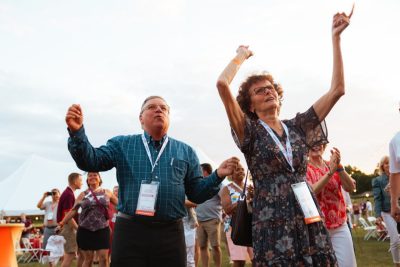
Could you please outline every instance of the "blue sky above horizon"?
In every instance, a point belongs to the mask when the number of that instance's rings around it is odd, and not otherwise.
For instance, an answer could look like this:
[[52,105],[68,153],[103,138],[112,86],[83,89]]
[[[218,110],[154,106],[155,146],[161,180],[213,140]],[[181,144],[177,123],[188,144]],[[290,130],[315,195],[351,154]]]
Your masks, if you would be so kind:
[[[332,69],[331,22],[333,14],[337,11],[349,12],[353,1],[342,0],[334,1],[219,1],[149,0],[127,1],[8,1],[0,0],[0,146],[0,180],[9,175],[32,154],[62,161],[71,161],[66,145],[67,134],[64,116],[69,104],[80,103],[84,109],[86,131],[92,143],[96,146],[103,144],[114,135],[140,133],[138,117],[140,105],[146,96],[157,94],[164,96],[171,106],[171,120],[170,135],[200,148],[217,163],[233,155],[242,156],[232,140],[227,119],[215,86],[216,79],[226,64],[234,55],[238,45],[247,43],[256,54],[243,65],[232,85],[235,95],[240,82],[251,72],[269,70],[283,86],[285,92],[281,118],[289,118],[307,109],[324,93],[329,89]],[[398,32],[400,24],[400,2],[393,0],[373,1],[356,1],[351,25],[342,35],[342,43],[346,82],[346,93],[327,118],[330,144],[341,149],[343,163],[354,165],[368,173],[372,172],[380,158],[386,153],[389,140],[400,128],[398,74],[400,67],[400,36]]]

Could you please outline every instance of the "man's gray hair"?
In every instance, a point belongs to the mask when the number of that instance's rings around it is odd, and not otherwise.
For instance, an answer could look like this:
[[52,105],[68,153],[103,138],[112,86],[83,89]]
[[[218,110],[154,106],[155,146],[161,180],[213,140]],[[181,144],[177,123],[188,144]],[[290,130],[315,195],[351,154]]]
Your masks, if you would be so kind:
[[164,101],[166,103],[167,103],[165,99],[163,97],[155,95],[151,96],[150,96],[145,99],[141,107],[140,115],[141,114],[144,112],[144,109],[143,109],[148,101],[152,100],[153,99],[160,99]]

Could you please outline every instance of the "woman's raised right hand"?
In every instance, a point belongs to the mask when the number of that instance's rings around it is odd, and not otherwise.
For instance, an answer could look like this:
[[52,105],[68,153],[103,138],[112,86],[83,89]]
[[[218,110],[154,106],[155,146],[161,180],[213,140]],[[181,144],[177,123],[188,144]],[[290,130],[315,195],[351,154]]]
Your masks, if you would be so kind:
[[237,49],[236,51],[239,56],[243,56],[244,59],[248,59],[250,57],[254,55],[252,51],[250,49],[249,51],[249,46],[241,45],[240,45]]

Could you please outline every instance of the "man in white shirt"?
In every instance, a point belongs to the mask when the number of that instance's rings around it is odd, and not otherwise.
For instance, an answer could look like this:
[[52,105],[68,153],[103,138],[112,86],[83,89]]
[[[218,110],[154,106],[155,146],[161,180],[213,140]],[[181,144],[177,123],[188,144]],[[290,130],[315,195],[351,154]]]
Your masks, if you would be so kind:
[[[389,166],[390,176],[391,194],[391,213],[397,222],[400,222],[400,208],[398,202],[400,195],[400,131],[391,139],[389,146]],[[400,107],[399,110],[400,112]]]

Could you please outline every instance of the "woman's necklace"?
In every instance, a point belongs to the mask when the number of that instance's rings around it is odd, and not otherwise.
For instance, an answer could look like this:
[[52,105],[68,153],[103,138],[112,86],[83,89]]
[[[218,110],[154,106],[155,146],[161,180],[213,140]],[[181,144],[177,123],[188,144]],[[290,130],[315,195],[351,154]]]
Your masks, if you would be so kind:
[[310,162],[309,163],[316,168],[322,170],[326,167],[327,167],[327,166],[324,160],[322,160],[318,162],[310,160]]

